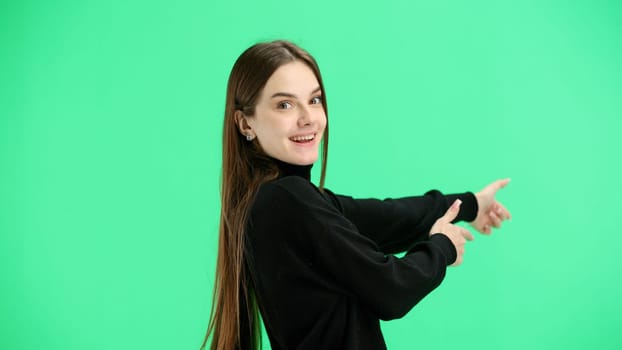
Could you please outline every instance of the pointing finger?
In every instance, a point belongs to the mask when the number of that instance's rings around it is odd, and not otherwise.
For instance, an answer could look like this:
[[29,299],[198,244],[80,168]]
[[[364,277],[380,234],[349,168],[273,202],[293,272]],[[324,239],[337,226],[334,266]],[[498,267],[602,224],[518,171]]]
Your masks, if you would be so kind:
[[505,178],[507,179],[497,180],[496,183],[499,189],[506,187],[511,180],[510,178]]
[[491,184],[490,185],[491,188],[493,193],[496,193],[498,190],[503,188],[506,187],[510,180],[511,179],[507,178],[505,179],[497,180],[495,181]]

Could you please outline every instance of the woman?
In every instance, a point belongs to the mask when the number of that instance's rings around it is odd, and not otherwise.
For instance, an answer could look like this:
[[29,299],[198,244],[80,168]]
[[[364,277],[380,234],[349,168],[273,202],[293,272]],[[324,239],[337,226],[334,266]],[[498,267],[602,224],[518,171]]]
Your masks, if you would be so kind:
[[[475,229],[487,235],[511,215],[494,197],[496,191],[506,185],[508,180],[497,181],[475,194],[444,195],[434,189],[423,196],[388,200],[359,199],[338,195],[324,188],[328,139],[327,107],[323,84],[317,64],[307,52],[290,42],[277,41],[253,45],[239,57],[233,68],[228,82],[224,126],[221,219],[215,289],[210,323],[202,349],[211,335],[211,349],[260,348],[260,313],[273,349],[386,349],[378,320],[400,318],[442,281],[447,266],[461,264],[465,241],[473,239],[469,231],[452,224],[458,221],[469,221]],[[310,182],[311,167],[319,157],[320,141],[322,145],[321,179],[318,188]],[[401,259],[393,255],[398,252],[407,252]]]

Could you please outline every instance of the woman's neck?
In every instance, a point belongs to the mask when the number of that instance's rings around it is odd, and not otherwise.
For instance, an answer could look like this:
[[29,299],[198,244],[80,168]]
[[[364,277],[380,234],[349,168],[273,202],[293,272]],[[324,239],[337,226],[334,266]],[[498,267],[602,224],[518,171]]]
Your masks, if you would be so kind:
[[309,181],[311,176],[311,169],[313,166],[313,164],[305,165],[297,165],[285,162],[275,158],[273,158],[274,162],[278,166],[280,173],[279,177],[294,176],[299,176],[304,178]]

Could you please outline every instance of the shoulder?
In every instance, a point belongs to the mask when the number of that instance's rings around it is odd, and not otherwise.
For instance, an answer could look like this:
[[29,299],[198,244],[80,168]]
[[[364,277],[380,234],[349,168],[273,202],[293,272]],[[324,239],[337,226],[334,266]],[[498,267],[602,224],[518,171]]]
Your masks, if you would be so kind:
[[260,186],[249,209],[248,218],[248,233],[255,245],[262,244],[256,239],[271,238],[267,242],[301,242],[307,242],[306,238],[319,227],[320,217],[324,215],[327,210],[331,210],[329,203],[324,200],[316,186],[305,179],[294,176],[290,176],[267,182]]
[[276,215],[282,217],[285,213],[293,216],[304,214],[308,217],[319,211],[327,210],[341,212],[341,208],[333,193],[329,190],[325,189],[323,194],[314,184],[303,178],[296,176],[288,176],[267,182],[261,185],[256,194],[251,209],[252,214],[261,214],[270,217]]
[[255,206],[260,205],[282,206],[284,204],[290,205],[295,203],[302,204],[306,203],[310,200],[314,199],[320,195],[319,190],[310,182],[298,176],[289,176],[264,183],[259,188],[254,202]]

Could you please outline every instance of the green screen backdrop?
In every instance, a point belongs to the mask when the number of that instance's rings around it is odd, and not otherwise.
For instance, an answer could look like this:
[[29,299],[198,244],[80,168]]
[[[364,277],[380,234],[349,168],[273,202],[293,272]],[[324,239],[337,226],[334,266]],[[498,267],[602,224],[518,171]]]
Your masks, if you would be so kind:
[[618,1],[323,1],[24,1],[3,2],[0,6],[0,349],[100,350],[105,349],[199,349],[210,311],[217,242],[222,125],[226,80],[236,57],[254,42],[284,38],[302,45],[318,59],[325,80],[331,131],[327,186],[335,192],[360,197],[395,197],[421,194],[434,187],[445,192],[476,191],[496,178],[511,177],[512,183],[498,194],[514,217],[491,237],[479,235],[467,245],[464,265],[449,270],[444,283],[401,320],[381,323],[389,349],[622,349],[621,233],[617,220],[621,212],[622,6]]

